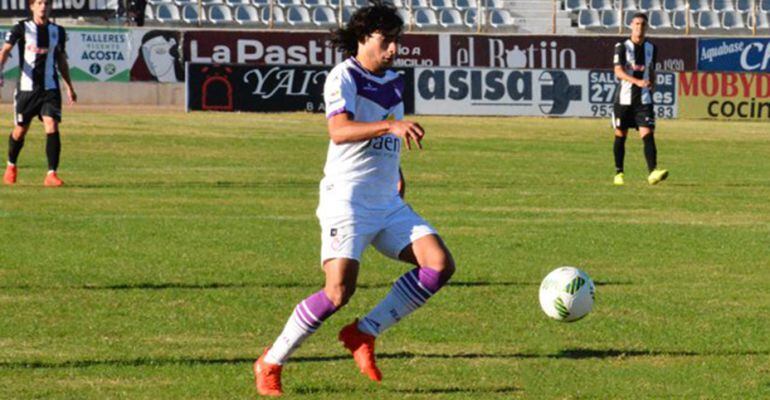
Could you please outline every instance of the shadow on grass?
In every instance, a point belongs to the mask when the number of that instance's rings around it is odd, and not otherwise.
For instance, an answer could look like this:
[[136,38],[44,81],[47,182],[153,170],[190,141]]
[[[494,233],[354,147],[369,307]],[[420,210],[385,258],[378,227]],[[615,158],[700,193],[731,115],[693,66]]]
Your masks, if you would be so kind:
[[[425,353],[404,352],[384,353],[378,355],[378,359],[388,359],[405,360],[421,358],[432,359],[569,359],[575,360],[586,359],[627,358],[656,356],[667,357],[729,356],[770,355],[770,350],[756,351],[718,351],[710,352],[645,350],[623,349],[595,349],[573,348],[550,354],[526,353]],[[38,361],[12,361],[0,362],[0,369],[61,369],[84,368],[104,366],[135,367],[177,365],[189,365],[193,366],[208,365],[229,365],[250,364],[254,362],[255,358],[248,357],[234,358],[185,358],[147,358],[125,359],[87,360],[76,360],[52,362]],[[350,355],[330,355],[326,356],[315,356],[293,357],[291,362],[306,363],[331,362],[349,360]]]
[[[304,288],[314,290],[323,287],[322,283],[279,282],[275,283],[256,283],[252,282],[238,283],[213,282],[207,283],[163,282],[156,283],[151,282],[140,282],[136,283],[108,284],[107,285],[89,284],[78,286],[40,286],[32,285],[0,286],[0,289],[37,289],[54,290],[58,289],[105,290],[166,290],[175,289],[198,290],[234,289],[247,288],[278,289],[295,288]],[[481,287],[506,287],[529,286],[539,286],[540,282],[512,281],[451,281],[450,287],[455,289]],[[610,286],[633,285],[631,281],[595,281],[596,286]],[[392,283],[376,283],[372,284],[359,284],[357,289],[376,289],[390,287]]]
[[306,187],[309,189],[317,189],[318,185],[318,181],[242,181],[238,182],[234,181],[170,181],[142,181],[120,182],[78,183],[67,183],[66,188],[89,189],[117,189],[134,190],[132,191],[147,189],[168,189],[223,188],[247,189],[252,188],[289,188]]
[[504,386],[500,387],[495,387],[481,388],[475,387],[463,388],[459,387],[437,388],[430,388],[396,389],[389,390],[393,392],[407,394],[454,394],[458,393],[477,394],[488,393],[503,394],[521,391],[522,389],[511,386]]

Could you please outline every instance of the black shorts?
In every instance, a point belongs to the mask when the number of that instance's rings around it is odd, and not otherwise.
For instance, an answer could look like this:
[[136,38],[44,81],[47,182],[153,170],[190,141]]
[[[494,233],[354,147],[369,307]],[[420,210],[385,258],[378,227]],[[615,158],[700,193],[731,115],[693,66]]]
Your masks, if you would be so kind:
[[626,130],[630,128],[635,128],[646,127],[654,129],[655,125],[655,117],[653,105],[624,105],[614,104],[613,107],[612,123],[614,128],[622,130]]
[[23,126],[29,125],[32,120],[36,116],[41,119],[44,116],[52,117],[56,122],[61,122],[61,106],[62,104],[60,90],[54,90],[16,91],[14,99],[14,117],[16,125]]

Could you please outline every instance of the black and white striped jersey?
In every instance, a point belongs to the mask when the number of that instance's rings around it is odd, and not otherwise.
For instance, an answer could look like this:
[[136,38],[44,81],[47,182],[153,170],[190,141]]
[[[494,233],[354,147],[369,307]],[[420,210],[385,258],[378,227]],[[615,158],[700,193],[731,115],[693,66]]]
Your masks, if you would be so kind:
[[[657,55],[657,50],[656,46],[646,39],[641,45],[634,44],[630,38],[616,44],[615,48],[613,64],[622,66],[628,75],[638,79],[651,80],[651,76],[654,71]],[[615,103],[621,105],[647,105],[653,103],[652,92],[649,88],[641,88],[625,80],[621,80],[615,94]]]
[[50,90],[59,90],[57,60],[60,54],[65,54],[66,34],[64,29],[60,26],[50,22],[43,25],[36,25],[32,18],[20,22],[6,33],[5,43],[15,46],[18,42],[20,75],[17,87],[17,91]]

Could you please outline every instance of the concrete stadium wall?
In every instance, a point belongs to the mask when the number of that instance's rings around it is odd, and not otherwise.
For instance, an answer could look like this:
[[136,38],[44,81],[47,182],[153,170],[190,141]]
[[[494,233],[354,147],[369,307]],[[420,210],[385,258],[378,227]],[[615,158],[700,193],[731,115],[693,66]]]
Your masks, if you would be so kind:
[[[78,103],[89,105],[140,105],[175,106],[184,107],[185,98],[184,83],[131,82],[73,82],[74,86],[78,95]],[[0,103],[13,103],[13,92],[17,83],[12,81],[5,85],[0,91]]]

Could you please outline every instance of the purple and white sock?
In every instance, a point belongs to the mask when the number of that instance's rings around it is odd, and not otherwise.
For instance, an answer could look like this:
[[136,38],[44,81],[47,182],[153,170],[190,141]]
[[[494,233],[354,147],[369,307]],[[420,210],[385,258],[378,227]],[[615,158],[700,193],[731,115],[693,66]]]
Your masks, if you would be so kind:
[[322,290],[310,296],[297,305],[287,322],[282,332],[271,347],[266,356],[265,361],[271,364],[275,364],[282,365],[301,344],[304,340],[317,330],[326,319],[334,313],[336,309],[332,301],[328,298],[323,290]]
[[394,284],[384,300],[377,305],[372,311],[359,321],[358,329],[375,337],[426,303],[444,284],[438,271],[428,268],[414,268],[400,277]]

